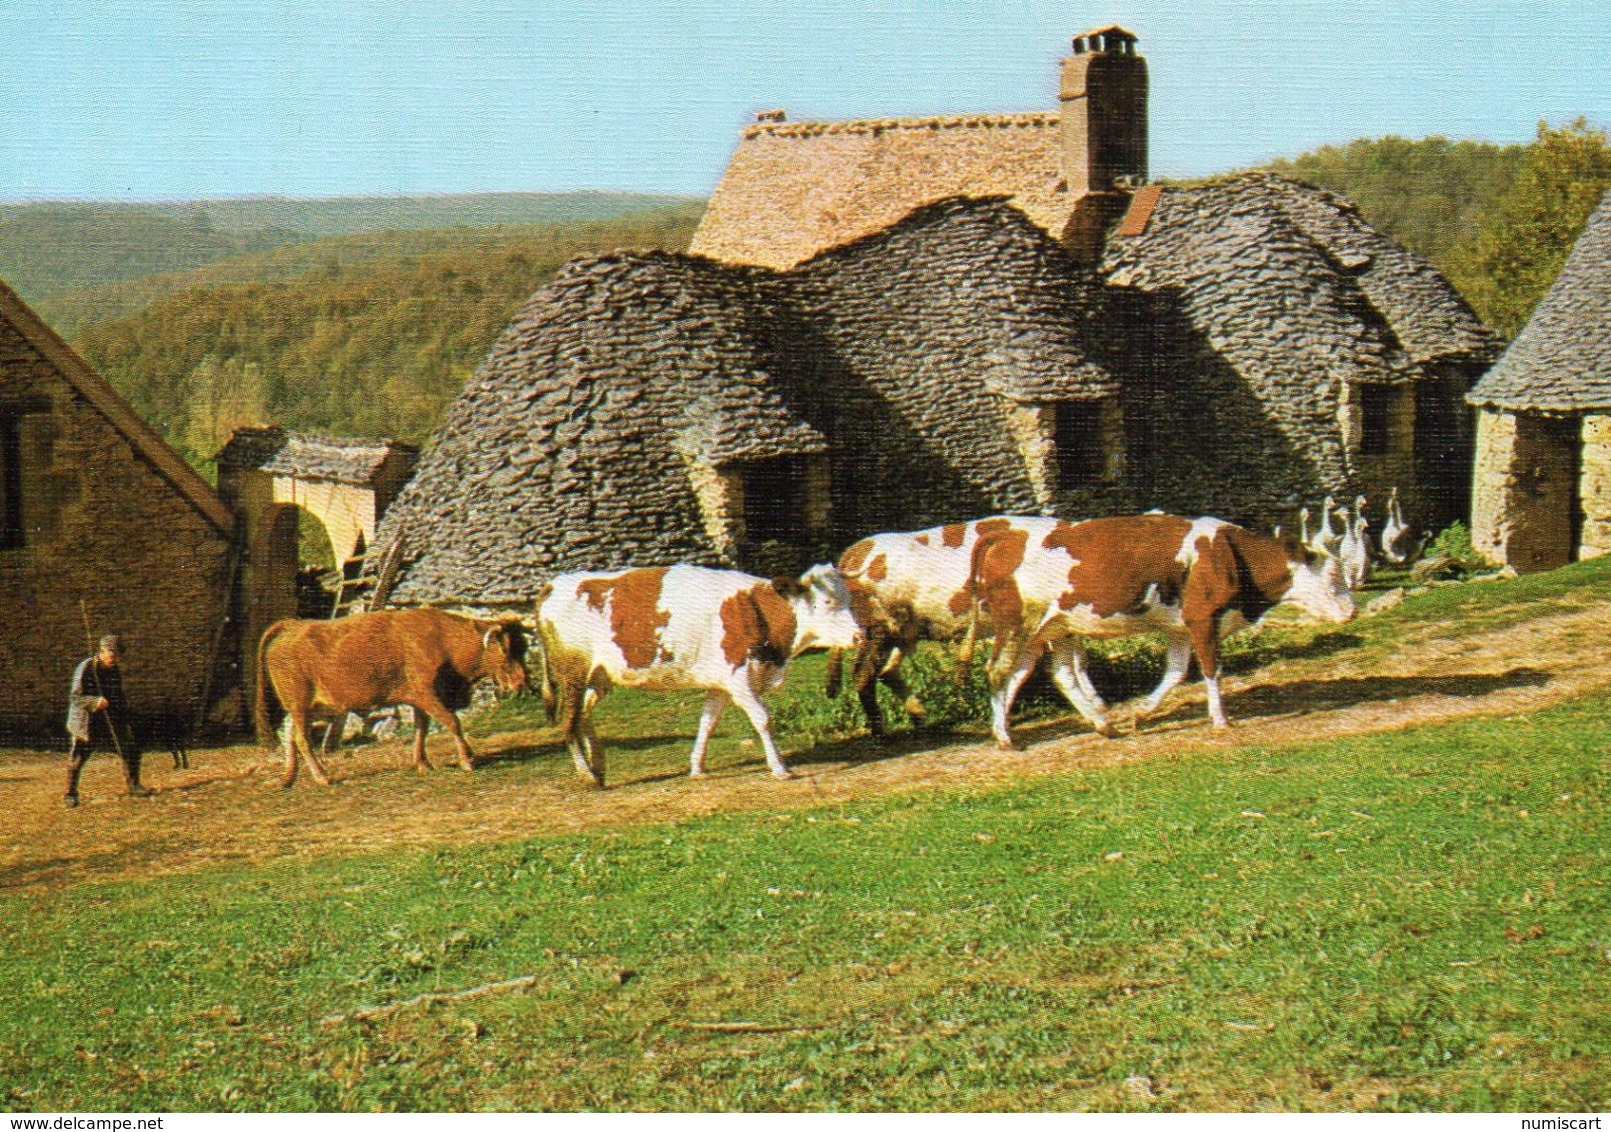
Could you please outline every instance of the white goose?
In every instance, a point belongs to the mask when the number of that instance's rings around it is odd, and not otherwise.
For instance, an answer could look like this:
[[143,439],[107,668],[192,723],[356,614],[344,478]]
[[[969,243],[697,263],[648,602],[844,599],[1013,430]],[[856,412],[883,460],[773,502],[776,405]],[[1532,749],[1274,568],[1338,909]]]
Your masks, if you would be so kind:
[[1329,495],[1325,499],[1321,512],[1320,523],[1308,544],[1313,550],[1333,556],[1337,555],[1343,532],[1332,526],[1332,515],[1336,508],[1334,497]]
[[1400,506],[1398,490],[1396,486],[1391,490],[1388,506],[1388,513],[1381,532],[1380,543],[1382,557],[1393,566],[1402,566],[1410,559],[1413,536],[1413,530],[1405,523]]
[[1350,590],[1359,588],[1368,577],[1370,554],[1368,523],[1363,513],[1366,502],[1365,496],[1358,496],[1355,501],[1352,516],[1341,512],[1346,527],[1340,541],[1338,555],[1341,561],[1345,582]]

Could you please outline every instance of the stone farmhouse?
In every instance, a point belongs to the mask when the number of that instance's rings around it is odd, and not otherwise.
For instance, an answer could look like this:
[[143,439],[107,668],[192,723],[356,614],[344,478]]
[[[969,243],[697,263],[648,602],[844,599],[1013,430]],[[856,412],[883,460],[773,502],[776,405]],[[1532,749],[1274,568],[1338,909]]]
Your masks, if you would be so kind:
[[1554,568],[1575,560],[1611,552],[1611,195],[1608,191],[1591,216],[1556,281],[1497,364],[1472,388],[1467,401],[1479,410],[1472,524],[1473,546],[1490,559],[1524,573]]
[[0,282],[0,624],[6,640],[0,650],[0,743],[13,736],[63,735],[68,680],[77,661],[87,654],[85,618],[93,635],[116,630],[130,654],[126,689],[136,713],[188,719],[231,691],[235,642],[229,632],[229,603],[239,556],[234,551],[235,518],[209,485],[11,290]]
[[798,123],[773,110],[746,130],[687,255],[615,255],[574,262],[525,305],[455,404],[378,536],[402,555],[395,600],[520,604],[557,570],[692,561],[773,570],[828,556],[859,536],[1002,511],[1078,516],[1157,507],[1260,524],[1292,521],[1299,507],[1362,493],[1380,503],[1398,486],[1412,521],[1433,526],[1466,515],[1473,437],[1463,397],[1497,353],[1495,341],[1431,265],[1373,229],[1338,195],[1278,177],[1252,174],[1187,188],[1147,185],[1147,67],[1130,32],[1113,27],[1075,37],[1052,112]]
[[348,582],[343,592],[367,600],[356,581],[381,515],[411,471],[418,450],[395,442],[338,440],[269,429],[241,429],[219,457],[219,490],[215,490],[10,289],[0,282],[0,629],[0,740],[64,738],[66,688],[74,665],[92,649],[87,636],[117,631],[128,649],[126,685],[138,732],[153,743],[165,736],[240,725],[245,717],[239,691],[253,678],[254,643],[272,619],[297,615],[297,534],[300,516],[310,515],[325,527]]

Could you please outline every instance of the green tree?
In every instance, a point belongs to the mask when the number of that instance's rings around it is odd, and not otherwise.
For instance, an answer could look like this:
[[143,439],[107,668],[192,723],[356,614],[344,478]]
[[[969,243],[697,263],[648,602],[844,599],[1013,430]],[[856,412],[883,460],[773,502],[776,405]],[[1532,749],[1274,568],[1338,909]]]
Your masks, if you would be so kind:
[[1606,132],[1581,119],[1556,129],[1542,123],[1515,179],[1483,224],[1471,249],[1453,257],[1447,268],[1451,279],[1489,325],[1507,337],[1517,334],[1558,274],[1593,208],[1611,185],[1611,149]]

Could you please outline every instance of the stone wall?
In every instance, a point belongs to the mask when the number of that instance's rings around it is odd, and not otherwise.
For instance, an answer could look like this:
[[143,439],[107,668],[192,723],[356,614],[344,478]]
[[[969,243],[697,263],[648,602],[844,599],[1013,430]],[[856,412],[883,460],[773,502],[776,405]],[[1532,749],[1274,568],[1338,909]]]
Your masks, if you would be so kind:
[[1578,558],[1590,558],[1611,552],[1611,413],[1585,413],[1581,427],[1581,458],[1580,498],[1583,518]]
[[[1577,418],[1485,409],[1478,421],[1472,512],[1472,541],[1475,549],[1493,562],[1526,573],[1557,568],[1574,559],[1574,501],[1579,493],[1579,448],[1585,431]],[[1583,474],[1593,465],[1597,492],[1605,457],[1597,452],[1593,460],[1583,461]]]
[[[13,326],[0,319],[0,404],[29,408],[20,418],[24,546],[0,551],[0,621],[6,640],[0,651],[0,743],[45,738],[65,744],[64,722],[68,684],[74,665],[87,654],[81,600],[88,613],[92,635],[115,631],[125,639],[126,687],[136,713],[190,713],[208,678],[209,655],[223,628],[231,563],[230,540],[133,448],[128,440]],[[215,659],[214,690],[230,686],[231,641],[222,640]],[[239,702],[231,693],[216,714],[238,713]]]

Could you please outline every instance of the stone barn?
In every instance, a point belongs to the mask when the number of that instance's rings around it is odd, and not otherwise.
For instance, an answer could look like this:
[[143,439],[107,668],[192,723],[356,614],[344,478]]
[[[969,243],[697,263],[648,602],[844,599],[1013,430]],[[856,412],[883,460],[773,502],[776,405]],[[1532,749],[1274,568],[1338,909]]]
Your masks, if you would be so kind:
[[1468,401],[1479,410],[1471,538],[1476,549],[1495,562],[1524,573],[1554,568],[1575,560],[1611,552],[1611,195],[1609,191],[1595,209],[1554,284],[1499,361],[1471,390]]
[[210,486],[8,287],[0,283],[0,630],[0,743],[55,737],[63,741],[67,685],[74,666],[87,653],[85,612],[93,635],[113,631],[123,635],[127,651],[127,691],[136,716],[168,715],[187,723],[213,708],[228,721],[238,710],[230,671],[235,643],[228,624],[229,597],[237,565],[234,517]]
[[528,302],[459,398],[379,535],[403,548],[397,601],[524,602],[547,575],[564,569],[695,561],[770,571],[828,557],[858,536],[1001,512],[1052,513],[1076,517],[1157,507],[1260,524],[1291,522],[1300,506],[1399,488],[1412,519],[1432,527],[1465,515],[1473,437],[1463,396],[1497,351],[1491,336],[1432,266],[1371,228],[1340,196],[1275,176],[1247,175],[1189,188],[1146,185],[1146,67],[1129,32],[1110,28],[1075,38],[1052,113],[795,123],[772,111],[746,131],[687,255],[619,255],[575,262]]

